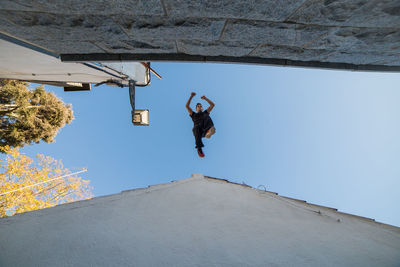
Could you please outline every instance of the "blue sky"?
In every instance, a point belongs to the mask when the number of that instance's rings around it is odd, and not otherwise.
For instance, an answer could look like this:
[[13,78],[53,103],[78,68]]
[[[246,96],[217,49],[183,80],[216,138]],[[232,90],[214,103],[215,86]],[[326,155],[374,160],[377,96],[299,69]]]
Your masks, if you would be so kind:
[[[81,177],[91,180],[95,196],[112,194],[125,190],[187,178],[196,172],[254,186],[265,185],[267,190],[313,203],[336,208],[344,212],[372,218],[385,223],[400,226],[400,166],[399,162],[400,156],[400,75],[393,73],[351,72],[251,65],[189,63],[152,63],[153,67],[163,76],[162,81],[153,76],[151,86],[136,89],[136,108],[150,110],[150,127],[132,126],[127,88],[110,87],[105,85],[95,87],[89,92],[63,92],[62,88],[45,86],[65,101],[73,105],[75,120],[60,131],[54,143],[28,146],[21,150],[31,156],[40,153],[62,160],[65,167],[73,171],[86,166],[90,170]],[[191,104],[201,102],[200,96],[205,95],[217,104],[211,114],[217,133],[209,140],[204,140],[206,158],[199,158],[196,152],[192,132],[192,122],[185,108],[185,104],[192,90],[198,94]]]

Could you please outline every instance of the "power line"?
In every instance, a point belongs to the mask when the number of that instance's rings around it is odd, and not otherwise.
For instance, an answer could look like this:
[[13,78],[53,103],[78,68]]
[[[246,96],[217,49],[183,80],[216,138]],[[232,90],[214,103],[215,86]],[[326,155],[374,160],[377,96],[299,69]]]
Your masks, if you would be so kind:
[[49,182],[55,180],[70,176],[84,172],[88,171],[88,169],[86,168],[80,171],[77,171],[77,172],[61,176],[48,180],[38,183],[21,188],[13,190],[3,193],[0,194],[0,196],[17,191],[18,191],[35,186],[41,184]]

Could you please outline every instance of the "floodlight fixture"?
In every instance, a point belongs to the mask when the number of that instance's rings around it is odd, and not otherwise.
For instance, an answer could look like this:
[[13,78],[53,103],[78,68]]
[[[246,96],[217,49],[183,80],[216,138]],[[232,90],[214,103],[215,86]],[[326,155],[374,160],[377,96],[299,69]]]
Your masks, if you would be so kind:
[[135,107],[135,81],[133,80],[129,80],[129,94],[130,102],[132,109],[131,113],[132,117],[132,123],[136,126],[149,126],[149,111],[148,109],[142,110],[136,110]]
[[132,111],[132,123],[137,126],[149,126],[149,110],[147,109],[145,110],[136,110]]

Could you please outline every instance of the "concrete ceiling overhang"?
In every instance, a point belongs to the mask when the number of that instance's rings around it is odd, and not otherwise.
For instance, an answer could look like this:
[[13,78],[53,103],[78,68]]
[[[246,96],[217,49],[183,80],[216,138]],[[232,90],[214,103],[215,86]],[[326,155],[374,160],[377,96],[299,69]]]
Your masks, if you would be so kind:
[[234,62],[354,70],[387,71],[400,72],[400,0],[236,0],[207,0],[203,1],[191,0],[140,0],[66,1],[56,0],[26,1],[2,0],[0,10],[0,32],[13,36],[40,46],[60,55],[63,61],[104,61],[108,60]]

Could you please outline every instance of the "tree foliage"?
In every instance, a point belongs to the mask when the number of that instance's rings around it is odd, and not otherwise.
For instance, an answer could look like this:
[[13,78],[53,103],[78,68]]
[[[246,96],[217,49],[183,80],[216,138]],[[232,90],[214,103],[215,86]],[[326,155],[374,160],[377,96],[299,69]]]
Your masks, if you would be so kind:
[[[62,163],[50,157],[41,155],[37,155],[37,162],[23,154],[16,148],[6,147],[1,148],[6,155],[5,159],[0,159],[0,170],[3,171],[0,175],[0,217],[11,216],[18,213],[55,206],[61,204],[86,199],[93,197],[91,192],[92,188],[89,184],[90,180],[82,180],[81,178],[71,176],[36,185],[38,183],[71,173],[68,169],[62,167]],[[13,190],[23,188],[28,186],[33,186],[10,193],[6,193]]]
[[33,142],[38,143],[42,140],[48,143],[53,141],[59,129],[70,123],[74,118],[71,106],[64,103],[52,93],[44,90],[43,86],[39,86],[31,90],[28,87],[30,83],[14,80],[0,79],[0,148],[8,145],[12,147],[20,147]]

